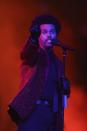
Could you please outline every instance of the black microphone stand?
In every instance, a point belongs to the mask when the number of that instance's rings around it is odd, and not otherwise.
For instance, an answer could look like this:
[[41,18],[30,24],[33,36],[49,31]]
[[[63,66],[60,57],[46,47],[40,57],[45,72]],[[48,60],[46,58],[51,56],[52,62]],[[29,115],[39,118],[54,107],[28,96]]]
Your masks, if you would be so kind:
[[[64,131],[64,95],[66,95],[66,97],[67,97],[67,94],[64,93],[63,89],[64,91],[64,87],[61,82],[63,82],[61,80],[64,79],[66,79],[65,67],[66,65],[66,59],[67,51],[75,51],[75,49],[68,47],[63,45],[61,41],[59,44],[56,44],[62,48],[62,52],[63,60],[63,65],[64,75],[63,75],[60,81],[61,81],[59,85],[60,86],[58,92],[58,114],[57,119],[58,117],[57,123],[58,121],[58,128],[57,126],[58,130],[59,131]],[[66,98],[66,102],[67,102],[67,100]]]

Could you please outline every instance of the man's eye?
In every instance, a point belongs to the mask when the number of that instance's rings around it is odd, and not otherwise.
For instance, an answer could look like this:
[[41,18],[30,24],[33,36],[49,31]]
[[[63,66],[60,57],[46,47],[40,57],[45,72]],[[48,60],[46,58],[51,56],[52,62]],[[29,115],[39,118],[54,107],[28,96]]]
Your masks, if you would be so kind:
[[48,32],[46,31],[42,31],[43,34],[46,34]]

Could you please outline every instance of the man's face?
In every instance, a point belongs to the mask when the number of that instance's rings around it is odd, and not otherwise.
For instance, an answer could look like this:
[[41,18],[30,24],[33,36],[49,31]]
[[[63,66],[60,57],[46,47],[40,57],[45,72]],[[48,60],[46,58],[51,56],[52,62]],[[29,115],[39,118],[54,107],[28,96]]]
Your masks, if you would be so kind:
[[55,27],[53,24],[43,24],[41,25],[40,26],[40,31],[41,31],[40,35],[38,39],[40,47],[44,49],[53,47],[52,40],[55,39],[56,39],[57,35]]

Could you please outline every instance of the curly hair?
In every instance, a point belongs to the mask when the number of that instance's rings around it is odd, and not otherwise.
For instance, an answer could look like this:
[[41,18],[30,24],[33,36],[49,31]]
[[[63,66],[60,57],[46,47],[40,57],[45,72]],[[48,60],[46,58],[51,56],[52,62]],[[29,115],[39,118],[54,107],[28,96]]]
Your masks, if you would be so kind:
[[40,31],[40,25],[45,24],[53,24],[55,26],[56,32],[58,35],[61,29],[61,26],[57,18],[49,14],[44,14],[42,15],[41,15],[35,18],[32,23],[29,29],[30,33],[30,36],[31,38],[36,40],[37,43],[38,41],[37,40],[41,32]]
[[29,43],[37,44],[38,46],[38,38],[41,32],[40,29],[40,25],[45,24],[53,24],[55,26],[56,32],[58,35],[61,29],[61,27],[60,23],[57,18],[49,14],[44,14],[42,15],[41,15],[37,17],[33,20],[31,25],[29,29],[30,35],[27,42],[24,47],[22,51],[21,56],[22,59],[27,59],[25,58],[24,57],[27,50],[28,52]]

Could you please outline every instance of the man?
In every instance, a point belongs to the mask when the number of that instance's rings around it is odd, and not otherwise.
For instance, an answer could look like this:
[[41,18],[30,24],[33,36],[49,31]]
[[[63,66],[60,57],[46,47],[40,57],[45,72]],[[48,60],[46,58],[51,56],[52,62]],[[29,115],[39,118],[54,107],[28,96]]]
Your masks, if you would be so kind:
[[[64,76],[63,65],[61,61],[56,57],[53,50],[53,45],[54,47],[55,43],[54,41],[56,40],[61,28],[60,24],[56,18],[50,15],[42,15],[38,17],[32,22],[32,24],[30,28],[30,36],[27,42],[24,46],[21,53],[21,58],[22,62],[21,69],[21,77],[22,75],[21,82],[21,88],[24,89],[27,87],[28,90],[29,88],[28,105],[29,109],[28,110],[28,115],[25,119],[25,120],[18,122],[21,124],[18,124],[18,131],[59,131],[62,129],[58,129],[57,123],[58,109],[60,109],[60,104],[58,104],[58,95],[62,94],[59,92],[63,92],[63,89],[61,85],[61,78],[65,77]],[[66,95],[68,96],[69,95],[69,91]],[[63,126],[63,122],[61,125]],[[62,117],[64,116],[59,115]],[[63,111],[62,109],[61,113]]]

